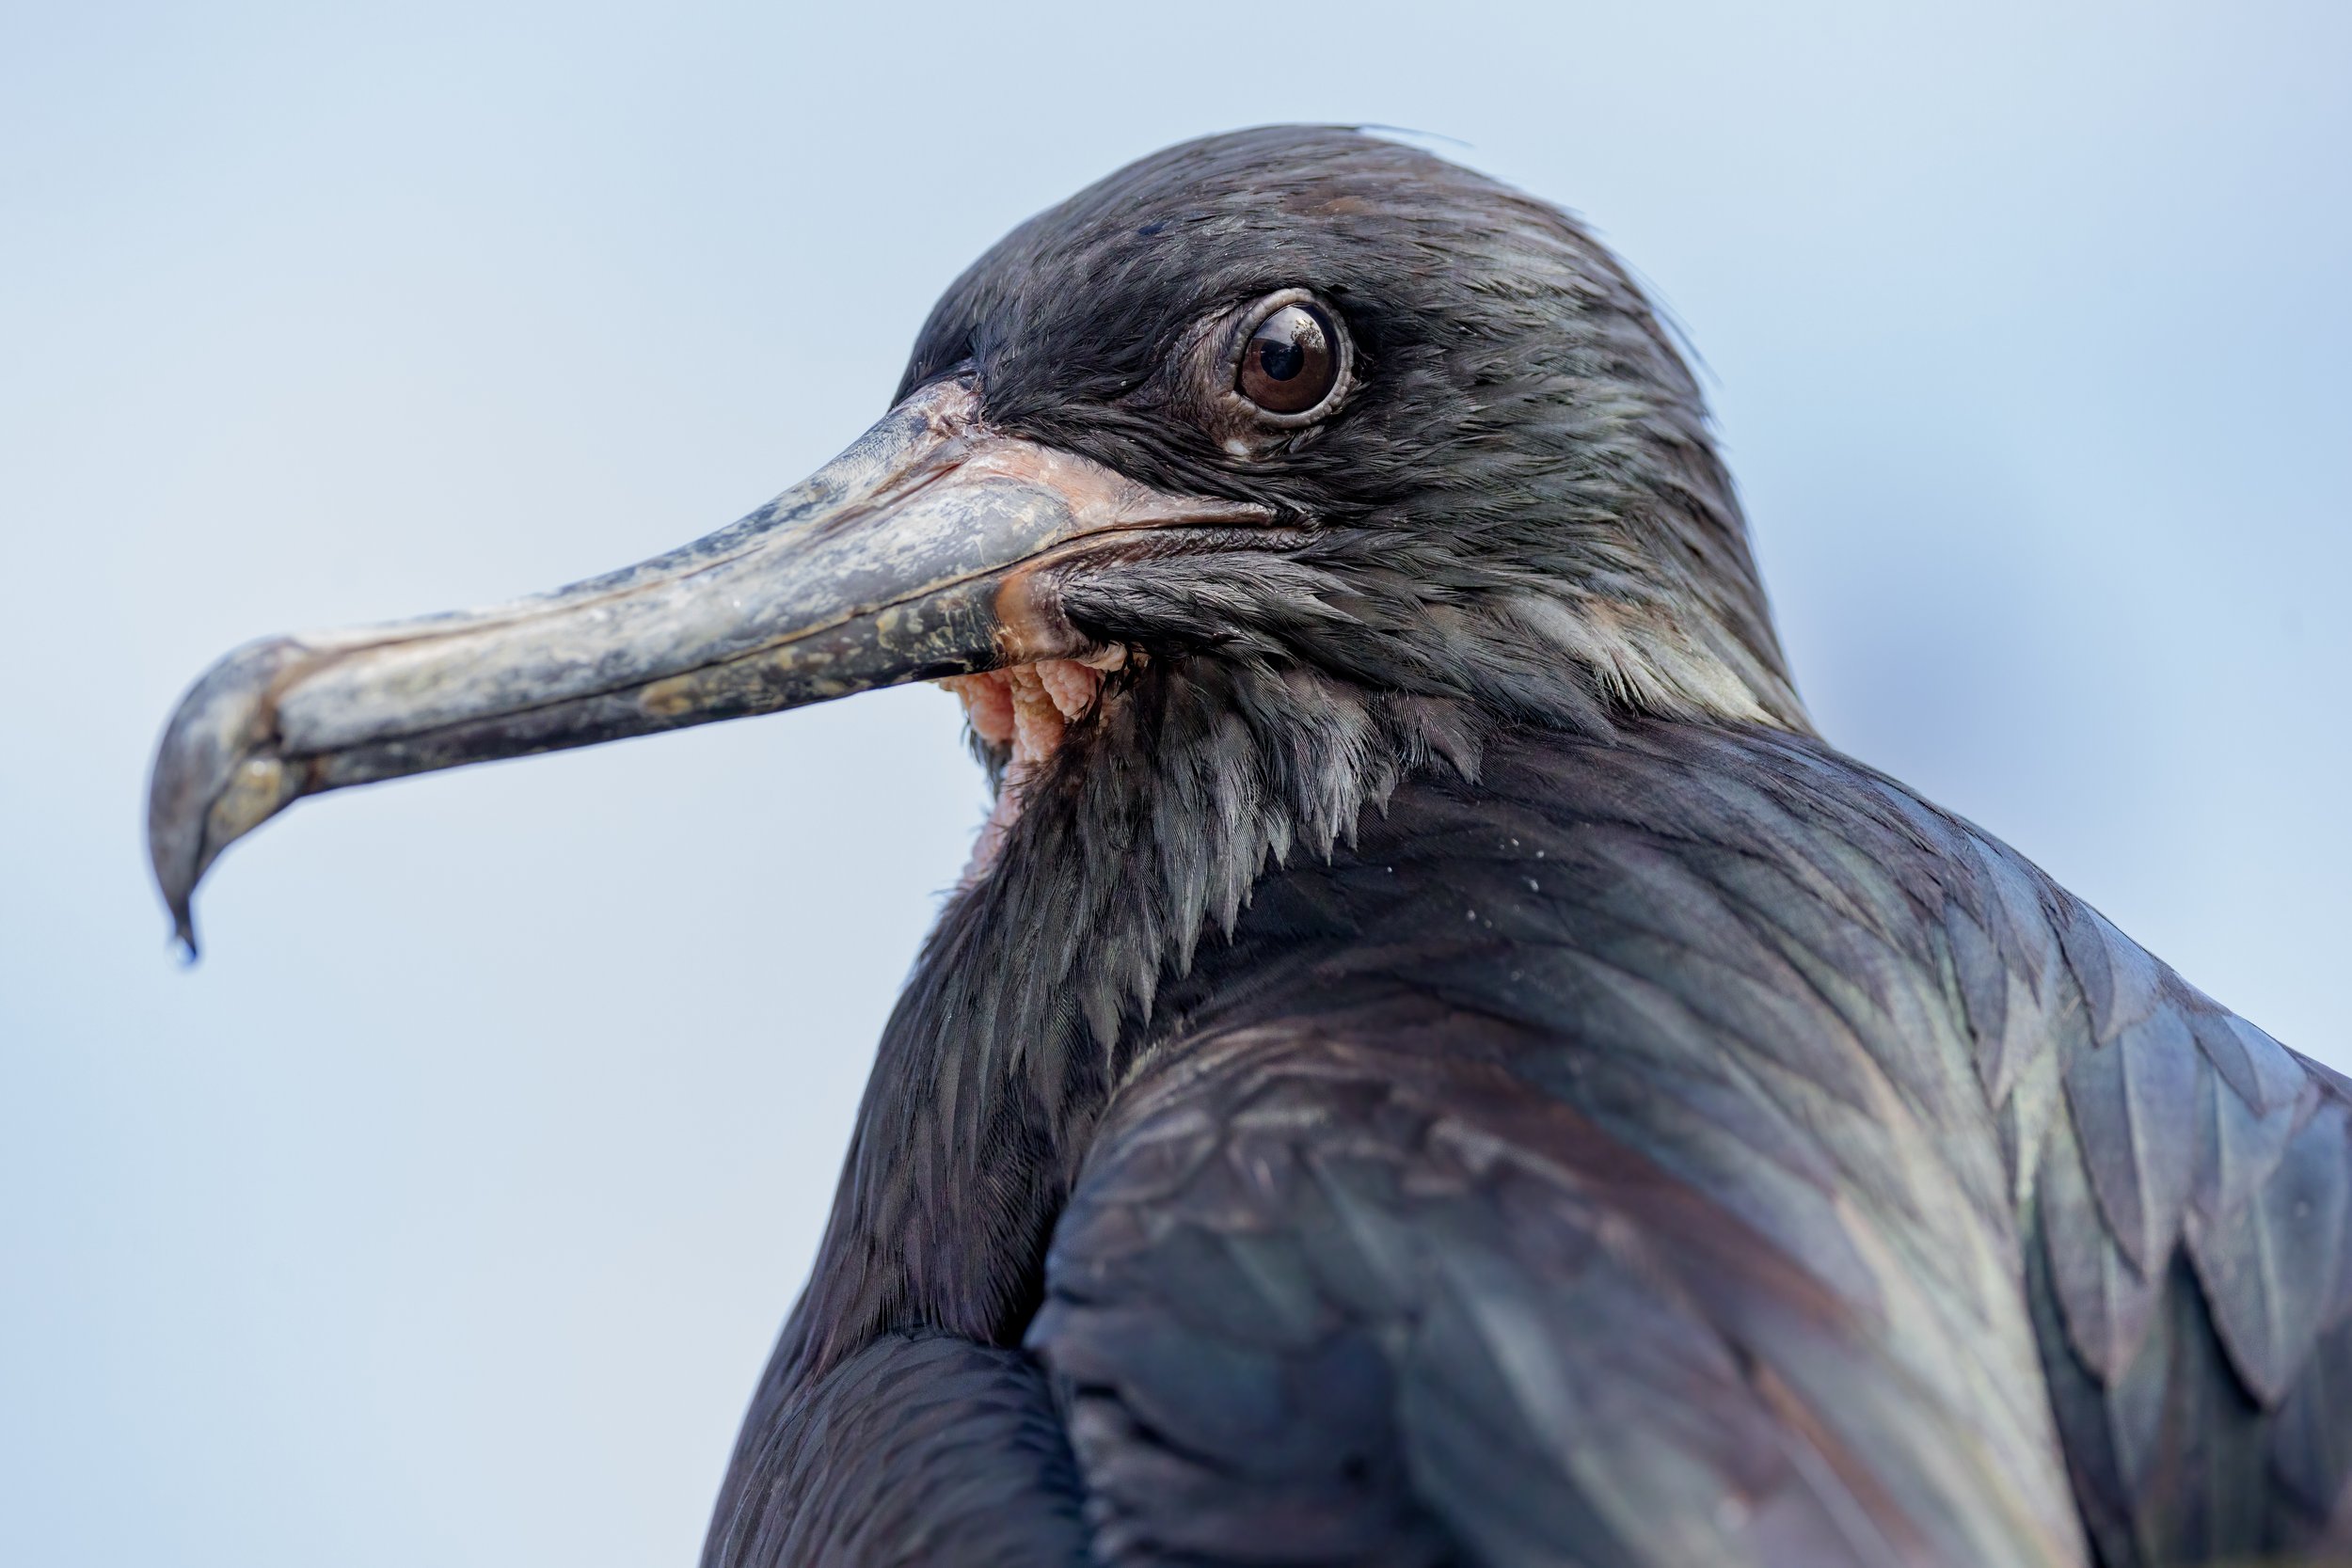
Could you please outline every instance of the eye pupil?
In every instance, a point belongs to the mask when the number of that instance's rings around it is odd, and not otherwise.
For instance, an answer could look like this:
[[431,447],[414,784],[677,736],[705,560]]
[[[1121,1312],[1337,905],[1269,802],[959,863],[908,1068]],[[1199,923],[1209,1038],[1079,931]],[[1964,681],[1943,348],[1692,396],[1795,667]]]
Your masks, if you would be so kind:
[[1330,395],[1339,378],[1341,359],[1338,331],[1324,311],[1311,304],[1293,301],[1270,310],[1252,330],[1242,355],[1237,385],[1240,393],[1265,412],[1284,415],[1305,413],[1317,407]]
[[1305,349],[1295,343],[1263,342],[1258,345],[1260,368],[1266,376],[1276,381],[1288,381],[1294,379],[1305,366],[1307,356]]

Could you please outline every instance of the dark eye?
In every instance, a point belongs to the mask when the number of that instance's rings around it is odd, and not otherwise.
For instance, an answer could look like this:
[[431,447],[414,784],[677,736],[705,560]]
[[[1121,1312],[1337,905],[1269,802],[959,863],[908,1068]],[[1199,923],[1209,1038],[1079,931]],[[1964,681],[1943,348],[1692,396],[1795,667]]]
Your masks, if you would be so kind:
[[1311,304],[1288,303],[1273,310],[1259,323],[1245,344],[1237,377],[1237,389],[1253,404],[1269,412],[1285,415],[1303,413],[1315,407],[1330,394],[1339,377],[1341,359],[1337,332],[1324,312]]

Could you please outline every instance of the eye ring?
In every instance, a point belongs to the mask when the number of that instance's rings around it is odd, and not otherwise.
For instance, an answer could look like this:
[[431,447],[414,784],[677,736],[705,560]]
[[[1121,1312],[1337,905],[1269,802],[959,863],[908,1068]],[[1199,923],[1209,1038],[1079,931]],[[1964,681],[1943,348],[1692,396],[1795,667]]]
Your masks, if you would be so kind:
[[1350,384],[1354,347],[1338,316],[1307,290],[1293,288],[1268,295],[1239,315],[1228,366],[1226,391],[1258,420],[1282,428],[1314,423],[1334,407]]

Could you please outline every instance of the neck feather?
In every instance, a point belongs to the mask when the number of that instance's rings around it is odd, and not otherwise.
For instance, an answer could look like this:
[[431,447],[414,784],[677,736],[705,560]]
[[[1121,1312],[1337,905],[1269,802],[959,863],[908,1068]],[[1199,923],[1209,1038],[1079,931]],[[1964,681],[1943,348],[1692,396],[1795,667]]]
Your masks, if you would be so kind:
[[1327,857],[1411,772],[1437,766],[1474,778],[1486,725],[1468,704],[1363,691],[1328,676],[1190,658],[1122,673],[1032,782],[993,867],[952,897],[885,1029],[817,1267],[779,1346],[769,1382],[791,1387],[819,1374],[881,1331],[924,1324],[998,1344],[1016,1341],[1038,1298],[1042,1252],[1092,1124],[1110,1091],[1167,1025],[1152,1010],[1164,976],[1187,973],[1204,933],[1230,935],[1262,872],[1299,852]]

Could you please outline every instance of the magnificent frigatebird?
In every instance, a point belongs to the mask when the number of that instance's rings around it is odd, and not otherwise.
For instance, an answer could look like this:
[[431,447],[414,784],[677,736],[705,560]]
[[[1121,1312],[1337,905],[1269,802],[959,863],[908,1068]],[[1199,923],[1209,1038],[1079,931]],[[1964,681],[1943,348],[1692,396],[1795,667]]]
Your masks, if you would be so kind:
[[1624,268],[1560,211],[1418,150],[1339,129],[1222,135],[1148,157],[1016,230],[951,286],[920,334],[895,405],[839,458],[735,525],[643,565],[494,610],[247,645],[201,678],[171,721],[152,774],[152,862],[183,939],[196,880],[226,846],[300,796],[416,772],[774,710],[914,679],[955,685],[999,804],[885,1031],[818,1263],[753,1400],[707,1544],[707,1564],[2153,1564],[2352,1544],[2352,1086],[2208,999],[2004,845],[1823,743],[1795,695],[1697,387]]

